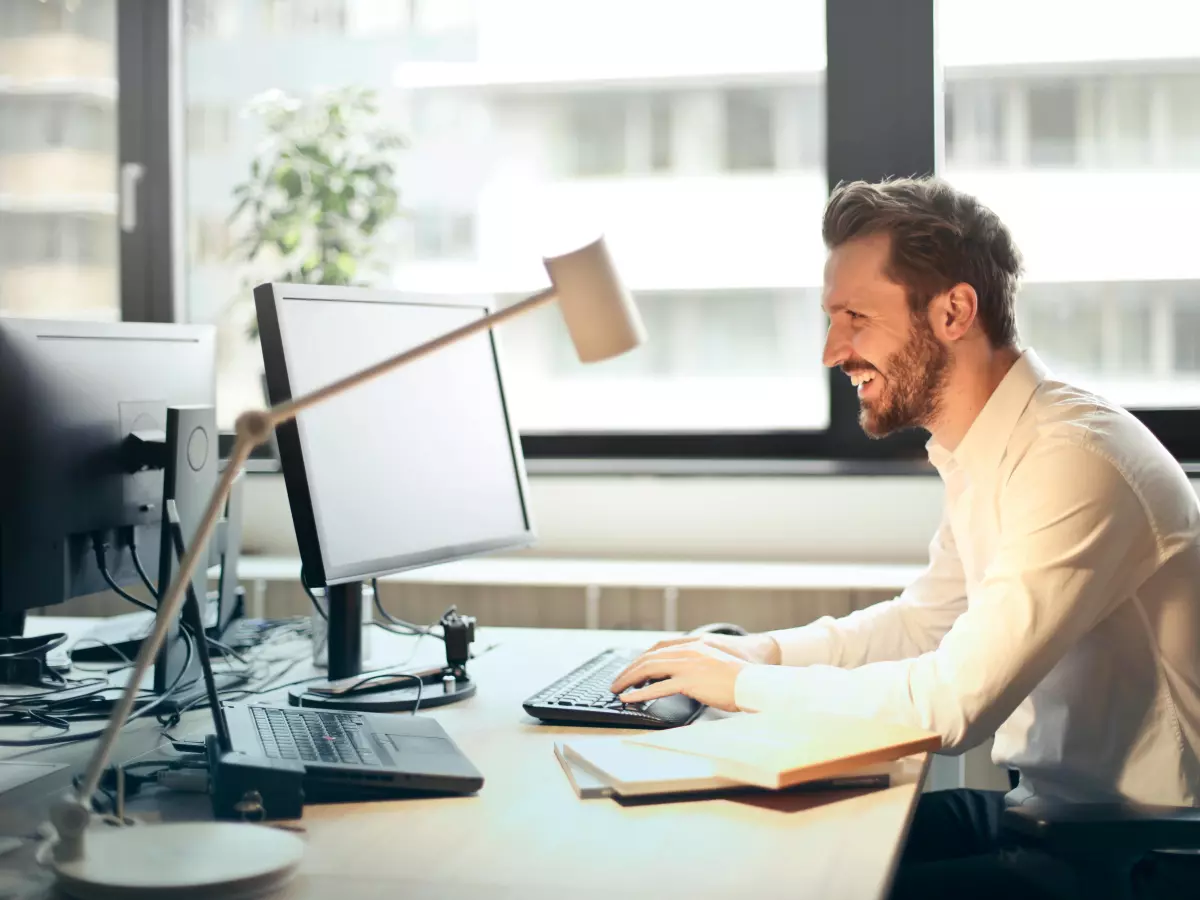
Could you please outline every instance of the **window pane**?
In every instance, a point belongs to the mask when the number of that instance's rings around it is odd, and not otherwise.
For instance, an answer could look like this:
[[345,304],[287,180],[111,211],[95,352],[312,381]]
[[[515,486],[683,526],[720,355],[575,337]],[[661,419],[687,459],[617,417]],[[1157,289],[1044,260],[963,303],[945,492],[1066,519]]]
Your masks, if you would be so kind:
[[672,166],[672,152],[673,104],[671,95],[650,97],[650,171],[661,172],[670,170]]
[[627,120],[632,98],[619,95],[585,95],[569,100],[569,118],[567,129],[574,152],[573,175],[588,176],[621,174],[626,167]]
[[725,164],[728,170],[768,170],[775,167],[775,120],[774,97],[770,91],[756,90],[739,90],[728,92],[725,97]]
[[1175,323],[1175,344],[1176,366],[1180,372],[1200,374],[1200,303],[1194,302],[1177,309]]
[[1078,154],[1078,134],[1077,85],[1068,83],[1030,84],[1027,93],[1029,116],[1029,146],[1030,162],[1034,165],[1069,165],[1075,162]]
[[1078,27],[1078,4],[1066,0],[940,0],[938,30],[946,93],[945,179],[989,205],[1009,227],[1024,256],[1026,272],[1017,307],[1021,337],[1060,375],[1130,407],[1200,406],[1200,368],[1194,364],[1200,340],[1194,305],[1200,293],[1200,257],[1194,251],[1194,215],[1180,198],[1200,195],[1200,7],[1189,0],[1122,0],[1084,29]]
[[120,315],[116,205],[117,148],[115,0],[89,0],[83,3],[58,0],[7,0],[0,4],[0,315],[64,318],[118,319]]
[[[251,339],[251,284],[290,273],[375,286],[481,296],[499,306],[536,292],[547,283],[542,257],[575,248],[602,232],[645,314],[649,344],[624,358],[585,368],[575,361],[556,308],[541,310],[501,330],[514,416],[527,432],[586,430],[718,431],[825,427],[828,414],[827,380],[819,360],[823,325],[817,294],[824,257],[819,225],[824,199],[824,0],[504,0],[343,0],[184,0],[188,312],[192,320],[222,323],[220,417],[226,425],[241,408],[261,404],[261,354]],[[367,195],[365,182],[343,197],[344,172],[311,190],[312,153],[288,167],[268,165],[264,154],[315,143],[330,161],[350,152],[399,193],[394,212]],[[337,123],[319,122],[323,88],[374,90],[379,115],[339,114]],[[348,268],[307,262],[326,259],[315,223],[337,221],[337,239],[353,246]],[[265,204],[266,219],[235,212],[244,185]],[[398,131],[404,146],[375,153],[372,128]],[[274,90],[274,121],[294,124],[274,133],[255,100]]]

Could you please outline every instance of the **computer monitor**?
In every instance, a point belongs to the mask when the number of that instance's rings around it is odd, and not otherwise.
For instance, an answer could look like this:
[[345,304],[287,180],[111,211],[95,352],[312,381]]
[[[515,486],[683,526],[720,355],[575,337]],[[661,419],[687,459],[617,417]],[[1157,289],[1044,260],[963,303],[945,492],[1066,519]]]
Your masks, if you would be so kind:
[[[360,615],[361,582],[399,571],[533,543],[534,532],[528,507],[523,458],[506,399],[494,335],[486,332],[448,347],[315,408],[277,429],[276,438],[306,583],[327,588],[329,602],[329,677],[342,679],[361,673]],[[354,288],[268,284],[254,289],[268,392],[273,405],[306,393],[488,314],[484,301]]]
[[[129,471],[129,435],[166,430],[167,406],[215,404],[215,329],[206,326],[0,319],[0,635],[21,635],[25,611],[108,590],[94,552],[96,540],[106,545],[105,562],[112,578],[124,588],[140,581],[130,548],[133,541],[148,572],[159,572],[164,470]],[[181,667],[179,642],[171,639],[161,656],[155,683],[166,679],[166,670]]]

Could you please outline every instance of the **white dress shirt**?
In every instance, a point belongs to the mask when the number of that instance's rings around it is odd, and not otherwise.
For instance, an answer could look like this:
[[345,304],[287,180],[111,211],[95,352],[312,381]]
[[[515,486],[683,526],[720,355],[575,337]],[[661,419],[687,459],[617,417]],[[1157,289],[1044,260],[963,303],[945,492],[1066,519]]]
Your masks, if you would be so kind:
[[1055,380],[1028,350],[1004,378],[953,454],[930,440],[928,453],[945,484],[945,515],[931,543],[929,568],[898,597],[835,620],[827,616],[807,626],[772,633],[781,650],[782,666],[748,665],[736,680],[736,704],[749,711],[808,709],[890,719],[941,734],[946,750],[961,752],[995,734],[993,762],[1020,770],[1021,782],[1008,801],[1016,804],[1033,796],[1073,800],[1133,800],[1188,806],[1200,805],[1200,505],[1183,471],[1160,443],[1132,415],[1096,396]]

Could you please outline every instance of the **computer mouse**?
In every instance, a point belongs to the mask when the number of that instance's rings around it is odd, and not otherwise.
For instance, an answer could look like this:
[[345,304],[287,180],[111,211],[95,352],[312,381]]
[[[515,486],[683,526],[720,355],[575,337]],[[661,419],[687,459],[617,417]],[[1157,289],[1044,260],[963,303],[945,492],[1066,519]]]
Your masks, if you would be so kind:
[[688,636],[707,634],[715,634],[735,636],[744,636],[748,634],[747,630],[736,624],[719,622],[702,625],[688,632]]

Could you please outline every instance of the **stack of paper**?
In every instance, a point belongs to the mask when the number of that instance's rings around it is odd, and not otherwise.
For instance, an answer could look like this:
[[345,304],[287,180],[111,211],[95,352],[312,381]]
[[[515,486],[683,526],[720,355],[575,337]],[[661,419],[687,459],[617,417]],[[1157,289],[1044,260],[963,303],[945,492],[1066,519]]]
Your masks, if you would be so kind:
[[582,797],[615,795],[630,797],[750,788],[779,789],[803,784],[816,788],[885,786],[892,761],[911,754],[940,748],[939,736],[904,726],[840,716],[758,714],[703,721],[681,728],[632,736],[570,739],[555,745],[555,751],[577,794]]

